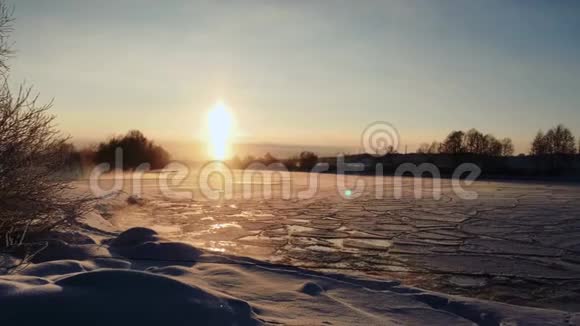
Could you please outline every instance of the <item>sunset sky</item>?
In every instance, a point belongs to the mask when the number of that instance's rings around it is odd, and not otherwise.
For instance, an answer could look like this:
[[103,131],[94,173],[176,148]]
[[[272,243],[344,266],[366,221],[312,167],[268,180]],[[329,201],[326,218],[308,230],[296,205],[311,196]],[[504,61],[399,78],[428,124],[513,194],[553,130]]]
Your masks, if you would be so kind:
[[512,137],[519,152],[527,151],[529,142],[539,128],[546,129],[562,121],[580,137],[580,1],[194,1],[110,0],[90,1],[68,0],[12,0],[15,10],[13,41],[16,52],[12,64],[12,83],[25,82],[35,86],[43,101],[53,100],[59,126],[77,140],[96,140],[132,129],[140,129],[147,135],[162,141],[202,141],[207,112],[219,98],[231,108],[236,124],[236,142],[338,146],[356,146],[364,126],[376,120],[388,121],[399,129],[402,144],[414,149],[420,143],[443,138],[450,130],[476,128],[500,137]]

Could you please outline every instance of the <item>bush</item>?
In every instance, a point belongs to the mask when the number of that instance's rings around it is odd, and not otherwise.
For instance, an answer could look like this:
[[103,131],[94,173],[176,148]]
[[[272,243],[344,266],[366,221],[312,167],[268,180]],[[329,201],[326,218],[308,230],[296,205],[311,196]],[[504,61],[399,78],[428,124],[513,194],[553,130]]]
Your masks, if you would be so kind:
[[66,143],[67,139],[59,134],[52,124],[54,117],[48,114],[49,106],[36,106],[36,99],[30,97],[30,91],[20,91],[16,97],[11,94],[6,84],[0,88],[0,239],[0,252],[10,252],[15,248],[22,247],[26,235],[41,233],[73,220],[85,210],[87,202],[84,198],[75,198],[68,193],[69,184],[58,177],[69,160],[70,148]]
[[[140,131],[134,130],[129,132],[124,136],[115,137],[106,142],[100,144],[97,149],[94,158],[96,164],[107,163],[116,168],[121,168],[125,170],[134,169],[138,168],[141,164],[150,164],[150,169],[160,169],[165,167],[170,161],[170,157],[167,151],[160,146],[156,145],[145,137]],[[121,160],[123,166],[118,166],[116,160]]]
[[10,270],[12,266],[5,266],[6,262],[13,259],[8,256],[18,251],[25,262],[33,251],[38,250],[34,244],[25,244],[25,236],[46,231],[73,219],[87,207],[87,199],[75,198],[69,194],[69,184],[58,176],[70,161],[72,148],[67,143],[67,138],[62,136],[54,127],[54,117],[48,113],[51,105],[37,105],[37,97],[31,95],[30,89],[21,88],[17,94],[12,93],[7,81],[8,70],[5,58],[9,52],[6,40],[10,28],[10,13],[3,2],[0,2],[0,74],[5,80],[0,85],[0,272]]

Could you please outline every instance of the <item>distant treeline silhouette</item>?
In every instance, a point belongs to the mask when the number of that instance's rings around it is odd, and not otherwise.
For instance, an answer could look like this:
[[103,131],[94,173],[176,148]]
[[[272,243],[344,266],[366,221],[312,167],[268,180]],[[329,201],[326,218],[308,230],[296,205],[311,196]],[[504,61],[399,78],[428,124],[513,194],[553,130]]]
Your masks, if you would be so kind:
[[290,171],[311,171],[319,161],[318,155],[310,151],[303,151],[297,155],[286,159],[280,159],[276,158],[268,152],[262,157],[247,156],[243,160],[236,155],[230,160],[225,163],[230,167],[237,169],[244,169],[248,168],[261,169],[263,168],[276,169],[277,167],[286,169]]
[[[415,154],[401,154],[392,149],[382,156],[363,154],[345,155],[346,163],[361,163],[368,167],[361,173],[374,173],[373,166],[381,162],[385,173],[394,172],[398,165],[411,162],[416,164],[429,163],[436,165],[443,174],[452,172],[455,168],[463,163],[474,163],[481,167],[484,174],[537,176],[552,175],[580,175],[580,166],[575,138],[570,130],[561,124],[545,132],[539,131],[531,143],[529,155],[520,154],[515,158],[513,141],[509,138],[499,139],[490,134],[485,134],[475,129],[464,131],[453,131],[441,142],[434,141],[430,144],[422,144]],[[133,130],[124,135],[113,137],[97,145],[77,151],[72,145],[62,144],[62,151],[67,153],[66,166],[73,169],[80,166],[81,171],[98,164],[107,163],[113,168],[121,168],[125,170],[135,169],[147,163],[150,169],[163,169],[170,161],[170,156],[167,151],[144,136],[140,131]],[[236,156],[226,162],[231,168],[244,169],[282,169],[290,171],[311,171],[319,163],[329,163],[331,172],[337,171],[336,158],[331,157],[321,158],[315,153],[310,151],[305,151],[288,158],[277,158],[268,152],[262,157],[248,156],[244,158]]]
[[471,154],[495,156],[511,156],[514,152],[513,141],[509,138],[504,138],[499,140],[494,136],[490,134],[484,134],[475,129],[471,129],[466,132],[460,131],[452,131],[442,143],[434,142],[430,144],[421,144],[416,153],[427,154],[435,154],[439,153],[448,154]]
[[[401,154],[394,150],[390,150],[384,155],[380,156],[365,154],[344,155],[345,163],[361,163],[365,168],[359,174],[374,174],[376,166],[380,163],[385,174],[394,173],[399,165],[406,163],[413,163],[417,165],[427,163],[435,165],[443,175],[450,175],[459,166],[464,163],[472,163],[478,165],[482,170],[483,175],[494,176],[524,176],[528,177],[545,176],[580,176],[580,156],[577,151],[575,140],[570,130],[561,124],[551,129],[546,133],[539,132],[532,142],[529,155],[520,154],[514,157],[514,145],[510,138],[498,139],[490,134],[484,134],[474,128],[467,131],[453,131],[441,142],[433,142],[429,144],[422,144],[414,154]],[[226,163],[232,168],[275,169],[279,168],[291,171],[310,171],[318,163],[328,163],[329,168],[328,172],[338,172],[336,157],[329,157],[319,158],[315,153],[306,151],[287,159],[277,159],[268,152],[262,158],[250,156],[243,159],[236,157]]]
[[[494,156],[512,156],[514,153],[514,146],[511,138],[496,139],[494,135],[488,134],[485,135],[476,129],[471,129],[467,132],[459,131],[452,131],[443,142],[439,142],[435,141],[430,144],[425,143],[420,145],[417,151],[420,154],[472,154]],[[532,142],[529,154],[538,156],[545,155],[571,155],[576,154],[579,149],[576,148],[575,138],[570,130],[561,124],[549,130],[545,135],[540,129]]]
[[170,161],[170,155],[164,148],[145,137],[139,130],[131,130],[125,135],[112,137],[106,141],[102,142],[95,146],[84,148],[79,151],[75,150],[72,146],[69,149],[69,157],[68,164],[69,168],[77,168],[80,170],[85,170],[93,166],[104,163],[109,164],[112,169],[134,170],[140,167],[152,169],[163,169]]

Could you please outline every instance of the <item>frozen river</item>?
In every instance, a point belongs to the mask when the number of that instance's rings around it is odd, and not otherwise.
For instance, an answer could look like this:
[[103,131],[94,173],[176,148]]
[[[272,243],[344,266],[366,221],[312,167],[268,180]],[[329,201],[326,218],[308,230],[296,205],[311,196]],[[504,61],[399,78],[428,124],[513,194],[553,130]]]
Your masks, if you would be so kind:
[[[243,180],[237,173],[234,177],[232,198],[207,199],[195,173],[169,190],[160,185],[155,175],[146,176],[139,185],[143,201],[139,204],[116,207],[109,218],[120,230],[140,225],[154,229],[169,239],[187,242],[209,250],[313,269],[401,280],[405,284],[437,291],[519,304],[575,311],[580,311],[580,187],[573,185],[524,182],[498,182],[478,181],[465,189],[477,194],[477,199],[460,199],[449,180],[441,180],[441,186],[431,180],[424,180],[422,191],[416,193],[417,188],[413,178],[398,179],[350,176],[343,187],[333,174],[316,175],[317,191],[303,192],[313,185],[312,174],[294,173],[282,181]],[[433,186],[441,190],[441,199],[433,198]],[[122,187],[129,193],[134,184],[126,181]],[[222,187],[221,197],[231,194]],[[286,190],[290,190],[290,199],[283,198]]]

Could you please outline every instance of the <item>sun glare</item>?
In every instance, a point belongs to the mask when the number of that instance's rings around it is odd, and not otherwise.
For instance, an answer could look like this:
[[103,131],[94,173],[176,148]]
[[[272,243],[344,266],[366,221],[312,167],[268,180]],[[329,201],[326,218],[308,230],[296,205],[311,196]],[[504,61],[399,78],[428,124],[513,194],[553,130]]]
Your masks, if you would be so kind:
[[208,117],[209,141],[209,155],[215,160],[223,160],[228,158],[230,154],[230,144],[233,126],[233,119],[230,111],[223,101],[218,101],[211,110]]

